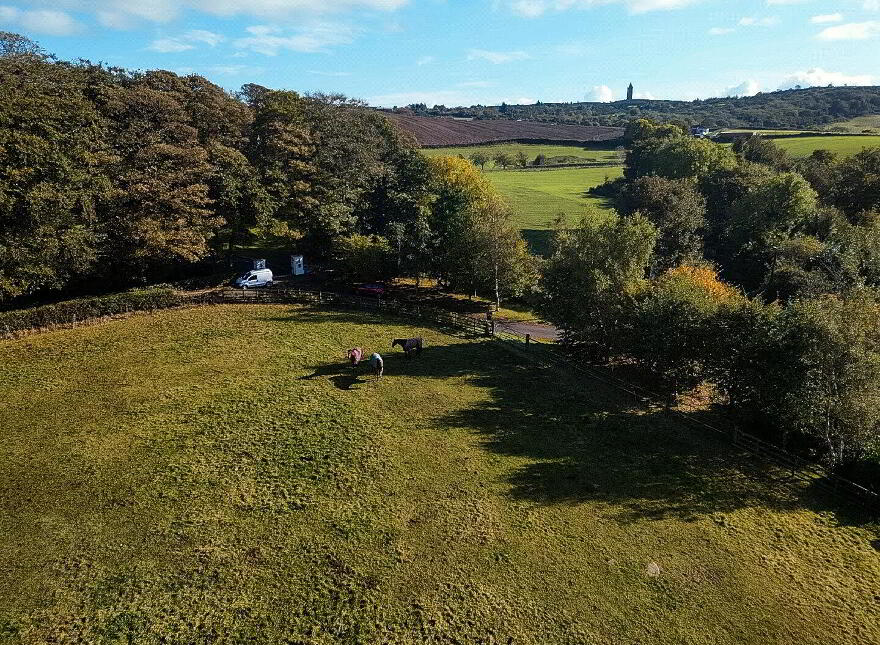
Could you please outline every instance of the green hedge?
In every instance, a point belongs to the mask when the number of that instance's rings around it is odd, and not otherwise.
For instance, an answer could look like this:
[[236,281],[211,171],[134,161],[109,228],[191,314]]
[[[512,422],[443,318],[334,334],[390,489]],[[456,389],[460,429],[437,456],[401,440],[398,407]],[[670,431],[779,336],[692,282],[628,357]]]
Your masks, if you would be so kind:
[[67,324],[134,311],[149,311],[177,306],[184,303],[184,297],[169,289],[160,288],[156,289],[136,290],[100,297],[71,300],[33,308],[0,312],[0,336],[6,336],[28,330]]

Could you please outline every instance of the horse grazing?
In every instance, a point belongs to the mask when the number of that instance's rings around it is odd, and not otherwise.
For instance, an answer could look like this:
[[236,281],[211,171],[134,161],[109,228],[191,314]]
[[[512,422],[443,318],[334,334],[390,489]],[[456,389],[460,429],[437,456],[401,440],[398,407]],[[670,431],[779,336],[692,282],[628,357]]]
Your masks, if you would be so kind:
[[394,339],[392,343],[392,348],[399,345],[409,359],[416,355],[420,354],[423,348],[423,340],[420,336],[416,338],[404,339]]
[[347,353],[347,357],[350,361],[352,366],[357,366],[363,358],[364,352],[363,348],[358,347],[348,349]]
[[377,353],[373,353],[369,358],[369,362],[372,370],[375,376],[377,381],[381,378],[384,370],[384,362],[381,356]]

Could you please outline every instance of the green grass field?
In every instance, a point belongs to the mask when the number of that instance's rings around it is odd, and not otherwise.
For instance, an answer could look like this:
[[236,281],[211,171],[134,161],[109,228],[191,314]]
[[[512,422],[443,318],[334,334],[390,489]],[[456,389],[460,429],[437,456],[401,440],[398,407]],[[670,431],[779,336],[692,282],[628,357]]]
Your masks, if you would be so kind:
[[[578,146],[535,144],[506,143],[477,146],[449,147],[430,149],[423,149],[423,153],[429,156],[457,156],[461,155],[466,158],[478,151],[488,154],[491,158],[503,151],[507,153],[515,160],[516,154],[520,151],[524,152],[531,163],[539,154],[544,154],[547,158],[570,156],[579,158],[586,162],[617,162],[619,157],[613,146],[598,144],[587,146]],[[495,168],[494,160],[486,164],[486,169]]]
[[804,157],[808,156],[817,149],[826,149],[843,156],[849,156],[857,153],[867,147],[875,147],[880,146],[880,135],[876,136],[872,135],[852,136],[842,135],[838,136],[832,135],[821,135],[816,137],[798,137],[783,139],[776,139],[775,143],[795,157]]
[[545,255],[550,251],[550,230],[553,220],[560,214],[565,214],[567,221],[574,223],[579,215],[590,205],[602,208],[607,208],[606,200],[586,195],[587,190],[604,182],[607,177],[613,179],[622,175],[622,167],[607,167],[603,168],[571,168],[541,171],[495,171],[486,173],[487,178],[493,183],[510,205],[514,216],[533,252]]
[[867,129],[880,130],[880,115],[871,115],[856,118],[846,121],[829,124],[825,129],[829,130],[833,128],[845,128],[849,131],[855,133],[860,133]]
[[[242,305],[160,312],[93,326],[0,342],[0,641],[11,643],[515,643],[860,644],[880,641],[880,553],[871,546],[875,528],[836,514],[814,492],[782,486],[786,474],[730,452],[727,445],[677,424],[673,417],[645,409],[612,390],[555,368],[539,368],[489,341],[450,336],[398,322],[291,307]],[[386,352],[386,376],[378,386],[343,365],[343,350],[355,344]],[[427,348],[418,360],[408,361],[387,349],[392,336],[423,334]]]
[[745,128],[741,128],[739,129],[726,129],[721,132],[728,133],[754,133],[756,132],[764,136],[775,136],[780,137],[789,136],[793,136],[809,132],[808,130],[780,130]]
[[[622,175],[622,166],[608,167],[565,168],[550,170],[490,170],[492,164],[487,164],[485,175],[499,191],[511,207],[515,219],[534,254],[547,255],[550,251],[551,224],[558,215],[564,214],[569,222],[573,222],[589,206],[608,208],[606,200],[589,196],[586,191],[602,183],[608,178],[614,179]],[[523,144],[504,144],[492,146],[483,146],[479,148],[493,154],[502,149],[513,155],[517,149],[524,149],[532,160],[540,151],[547,155],[584,155],[589,156],[604,155],[603,160],[617,160],[617,154],[613,149],[601,150],[587,150],[578,147]],[[453,148],[423,149],[424,153],[430,156],[456,156],[460,153],[468,157],[476,148]]]

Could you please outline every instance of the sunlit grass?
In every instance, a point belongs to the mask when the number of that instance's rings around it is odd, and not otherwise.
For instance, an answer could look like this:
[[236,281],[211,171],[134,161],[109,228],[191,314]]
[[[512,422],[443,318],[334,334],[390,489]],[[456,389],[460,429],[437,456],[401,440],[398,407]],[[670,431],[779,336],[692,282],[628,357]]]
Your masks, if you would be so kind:
[[[358,643],[867,643],[879,641],[880,554],[869,543],[876,535],[827,509],[824,498],[784,485],[785,473],[756,465],[713,437],[707,437],[594,382],[556,368],[541,368],[490,341],[446,335],[401,321],[280,306],[223,306],[143,315],[102,325],[0,341],[0,638],[11,643],[161,642]],[[344,365],[343,350],[356,344],[386,355],[385,377],[378,385]],[[389,349],[392,337],[423,335],[423,355],[411,362]]]
[[779,146],[786,150],[794,157],[806,157],[816,150],[823,149],[832,151],[843,157],[853,155],[865,148],[880,146],[880,136],[868,135],[849,136],[822,135],[815,137],[801,137],[777,139],[775,141]]
[[506,152],[514,161],[519,152],[523,152],[531,164],[539,154],[544,154],[546,158],[557,157],[575,157],[584,163],[593,162],[615,162],[619,159],[615,144],[582,146],[562,145],[513,143],[504,143],[476,146],[468,146],[433,148],[426,148],[422,150],[425,155],[432,156],[462,156],[468,158],[477,151],[488,155],[490,160],[486,165],[486,169],[492,169],[496,167],[493,159],[499,152]]

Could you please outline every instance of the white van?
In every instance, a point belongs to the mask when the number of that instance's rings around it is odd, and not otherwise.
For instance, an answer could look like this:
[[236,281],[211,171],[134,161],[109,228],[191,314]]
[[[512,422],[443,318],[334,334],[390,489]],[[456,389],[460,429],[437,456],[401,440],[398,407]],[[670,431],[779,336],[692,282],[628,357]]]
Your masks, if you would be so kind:
[[256,287],[272,286],[274,277],[271,269],[254,269],[245,273],[236,279],[235,286],[245,289]]

